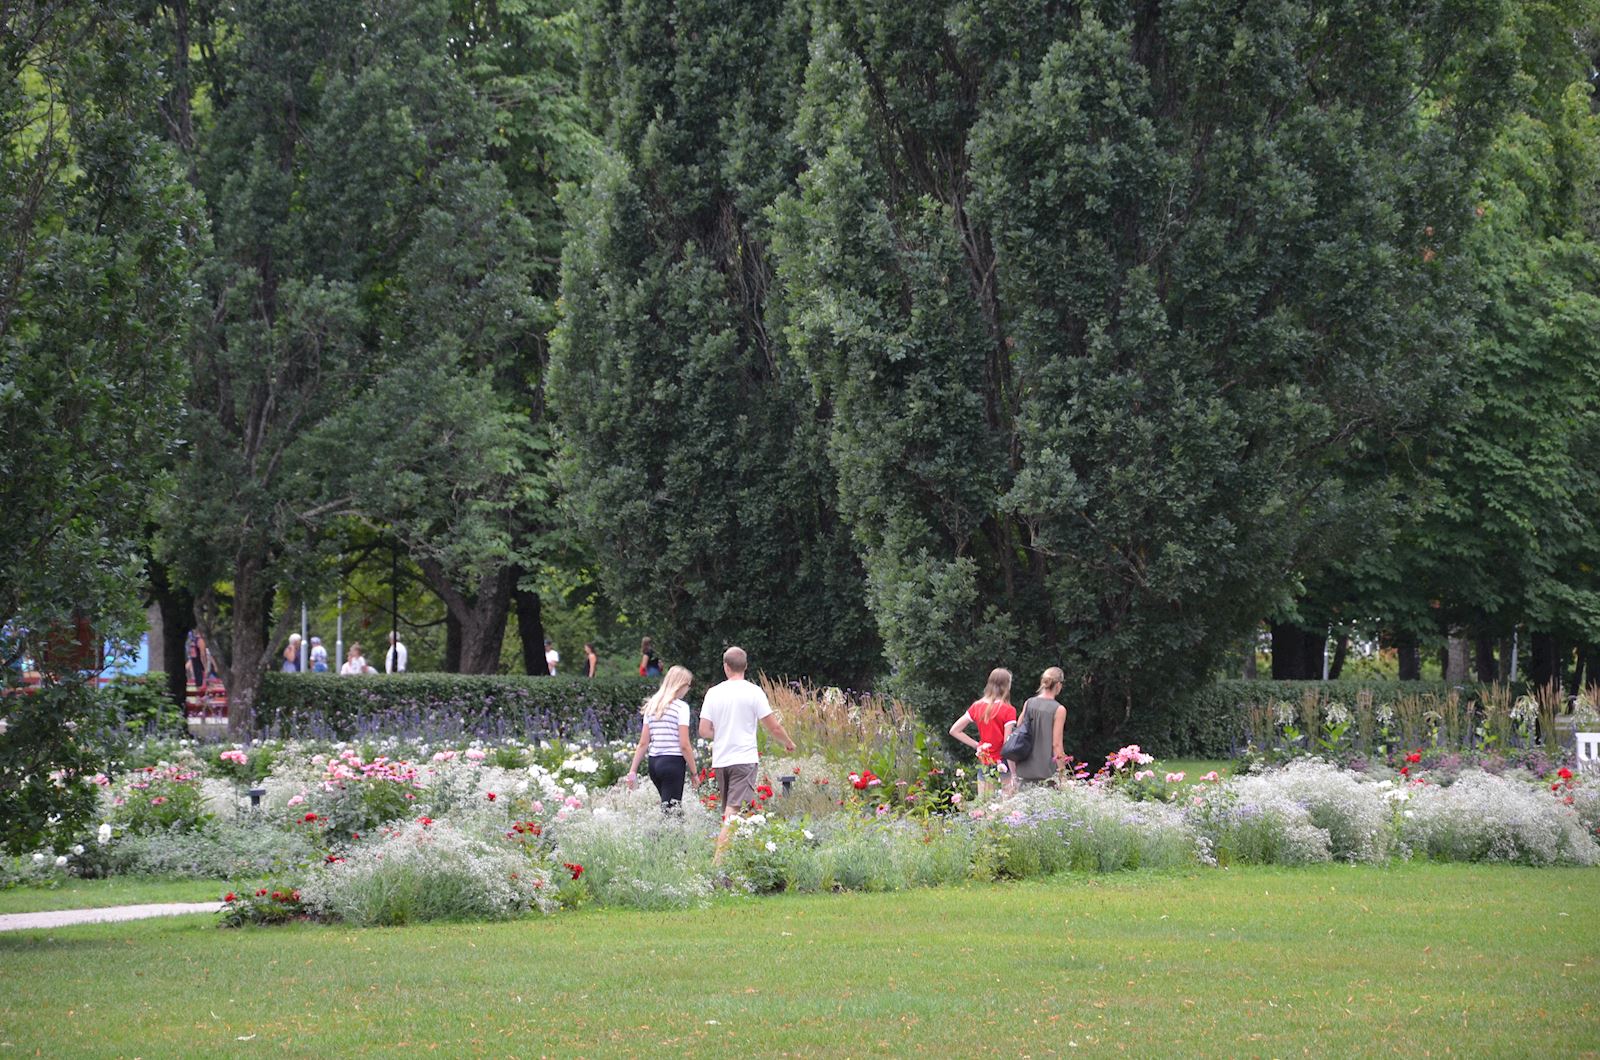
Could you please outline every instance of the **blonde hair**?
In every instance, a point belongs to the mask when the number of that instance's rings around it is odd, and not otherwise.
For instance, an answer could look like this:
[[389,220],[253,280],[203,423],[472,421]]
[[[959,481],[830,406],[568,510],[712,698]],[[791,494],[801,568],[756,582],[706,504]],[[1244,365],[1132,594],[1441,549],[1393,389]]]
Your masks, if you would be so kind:
[[1064,686],[1064,671],[1059,667],[1053,666],[1046,669],[1041,676],[1038,694],[1042,694],[1059,691]]
[[1009,670],[1004,668],[995,668],[990,673],[982,696],[980,700],[984,705],[981,718],[973,719],[986,723],[991,719],[998,705],[1009,703],[1009,695],[1013,680],[1013,676]]
[[666,673],[658,690],[643,704],[642,715],[648,719],[653,720],[661,718],[673,702],[682,697],[692,683],[693,674],[681,665],[674,665]]

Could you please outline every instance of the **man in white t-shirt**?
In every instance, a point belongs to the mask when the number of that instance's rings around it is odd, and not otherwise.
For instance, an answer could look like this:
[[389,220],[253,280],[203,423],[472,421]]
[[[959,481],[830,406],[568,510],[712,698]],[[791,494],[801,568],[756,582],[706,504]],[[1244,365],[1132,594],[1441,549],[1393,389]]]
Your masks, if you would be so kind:
[[763,726],[792,753],[796,746],[774,713],[761,687],[746,681],[747,657],[743,649],[731,646],[724,652],[723,661],[726,681],[710,688],[703,698],[698,735],[712,741],[712,767],[718,780],[719,800],[724,816],[724,834],[718,842],[719,855],[726,838],[727,824],[731,816],[754,801],[758,772],[757,727]]
[[386,653],[385,666],[385,672],[390,674],[406,672],[408,661],[408,654],[406,646],[399,640],[397,632],[390,632],[389,637],[389,648]]
[[545,651],[545,658],[549,675],[556,676],[560,661],[560,655],[553,643],[549,638],[544,641]]

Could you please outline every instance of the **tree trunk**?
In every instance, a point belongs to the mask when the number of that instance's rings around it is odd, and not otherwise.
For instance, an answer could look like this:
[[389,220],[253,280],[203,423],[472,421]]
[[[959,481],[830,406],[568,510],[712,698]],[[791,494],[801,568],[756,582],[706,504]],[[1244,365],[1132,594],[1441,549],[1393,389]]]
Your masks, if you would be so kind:
[[[513,588],[513,594],[521,639],[524,670],[529,675],[549,675],[548,667],[543,648],[544,632],[542,621],[542,602],[538,594],[519,588]],[[517,571],[515,575],[519,582],[522,571]]]
[[[505,629],[516,573],[513,568],[504,568],[484,577],[470,594],[463,592],[450,582],[443,568],[432,558],[419,558],[418,564],[431,588],[445,603],[447,610],[447,634],[446,663],[456,662],[456,672],[471,674],[492,674],[498,671]],[[456,644],[450,644],[453,633]]]
[[1476,635],[1474,665],[1476,680],[1481,683],[1495,682],[1499,678],[1495,656],[1495,639],[1488,633],[1480,630]]
[[1329,667],[1328,680],[1339,680],[1343,667],[1347,659],[1350,642],[1349,634],[1340,634],[1337,639],[1334,655]]
[[266,575],[267,559],[260,556],[247,556],[236,560],[234,567],[234,593],[228,624],[229,635],[225,640],[215,635],[222,625],[214,590],[208,589],[197,602],[197,618],[227,692],[229,733],[233,739],[249,739],[255,729],[255,706],[264,676],[273,661],[272,645],[287,633],[290,617],[288,610],[278,618],[275,628],[269,625],[271,607],[276,594],[276,584]]
[[1271,624],[1272,648],[1272,679],[1277,680],[1320,680],[1323,675],[1322,668],[1326,637],[1321,631],[1312,631],[1287,623],[1275,623]]
[[1530,648],[1527,669],[1529,680],[1536,688],[1542,688],[1548,685],[1560,685],[1562,676],[1560,658],[1557,642],[1553,634],[1541,632],[1533,632],[1530,638]]
[[1417,638],[1414,634],[1404,633],[1396,637],[1396,645],[1399,665],[1398,680],[1420,680],[1421,672],[1421,664],[1420,651]]
[[461,625],[452,612],[447,609],[445,618],[446,628],[446,636],[443,664],[444,671],[451,673],[460,673],[461,653]]
[[1451,685],[1461,685],[1467,683],[1469,670],[1469,655],[1468,642],[1465,637],[1460,635],[1461,630],[1455,630],[1447,637],[1445,649],[1444,664],[1442,668],[1444,681]]
[[195,598],[185,587],[172,585],[166,566],[152,559],[148,566],[152,599],[161,615],[161,648],[168,697],[181,709],[186,705],[186,670],[188,663],[186,652],[188,633],[195,628]]

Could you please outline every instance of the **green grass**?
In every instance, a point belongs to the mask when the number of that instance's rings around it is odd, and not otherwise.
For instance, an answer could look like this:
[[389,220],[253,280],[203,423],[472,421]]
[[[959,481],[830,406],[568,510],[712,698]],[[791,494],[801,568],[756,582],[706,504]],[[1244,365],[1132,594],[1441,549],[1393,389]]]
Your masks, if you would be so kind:
[[1211,1056],[1358,1055],[1575,1055],[1600,1048],[1600,872],[1409,864],[1118,876],[885,894],[723,900],[706,909],[672,915],[592,910],[512,923],[361,930],[315,925],[224,932],[202,916],[0,935],[0,1043],[20,1053],[56,1055],[346,1055],[432,1049],[440,1055],[866,1055],[1103,1054]]
[[71,879],[54,888],[24,886],[0,891],[0,914],[155,903],[187,903],[219,900],[226,887],[218,880],[177,880],[160,878],[118,877],[99,880]]
[[1215,770],[1225,779],[1235,774],[1237,764],[1229,760],[1183,759],[1159,759],[1148,768],[1155,769],[1159,778],[1170,772],[1185,772],[1185,782],[1194,782],[1209,771]]

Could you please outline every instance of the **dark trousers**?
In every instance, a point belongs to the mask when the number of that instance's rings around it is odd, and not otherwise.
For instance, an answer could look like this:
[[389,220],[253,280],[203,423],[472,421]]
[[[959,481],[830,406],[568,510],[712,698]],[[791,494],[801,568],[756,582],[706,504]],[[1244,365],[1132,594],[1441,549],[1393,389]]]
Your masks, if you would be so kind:
[[648,757],[648,769],[650,778],[658,790],[663,806],[669,808],[676,805],[682,801],[686,778],[686,759],[680,755],[662,755]]

